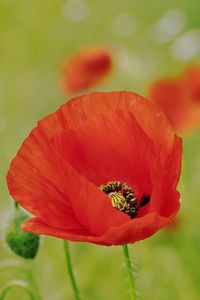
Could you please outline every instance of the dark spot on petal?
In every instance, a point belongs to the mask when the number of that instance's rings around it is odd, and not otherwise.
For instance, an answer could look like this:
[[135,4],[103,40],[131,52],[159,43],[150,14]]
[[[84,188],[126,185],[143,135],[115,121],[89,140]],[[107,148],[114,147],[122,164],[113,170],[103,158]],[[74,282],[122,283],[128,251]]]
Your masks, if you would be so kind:
[[139,207],[142,207],[146,205],[150,202],[150,195],[143,195],[141,199],[141,201],[139,205]]

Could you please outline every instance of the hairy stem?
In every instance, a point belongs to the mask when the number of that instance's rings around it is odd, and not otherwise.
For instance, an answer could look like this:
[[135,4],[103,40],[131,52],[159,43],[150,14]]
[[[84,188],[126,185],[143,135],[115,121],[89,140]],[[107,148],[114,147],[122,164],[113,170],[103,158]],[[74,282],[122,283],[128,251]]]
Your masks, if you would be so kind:
[[125,261],[126,266],[128,273],[128,279],[129,283],[131,300],[136,300],[135,284],[133,274],[133,269],[131,263],[129,254],[128,245],[123,245],[123,250]]

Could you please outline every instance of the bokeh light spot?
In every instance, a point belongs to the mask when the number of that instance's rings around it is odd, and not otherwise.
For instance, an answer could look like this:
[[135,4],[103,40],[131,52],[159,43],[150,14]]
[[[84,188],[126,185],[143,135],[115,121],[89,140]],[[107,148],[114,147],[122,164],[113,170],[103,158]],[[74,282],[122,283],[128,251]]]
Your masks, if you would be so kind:
[[85,19],[86,19],[89,14],[89,7],[87,3],[83,0],[69,0],[64,4],[63,9],[63,13],[65,18],[69,21],[73,23],[77,23],[82,21]]
[[186,23],[186,17],[184,13],[178,10],[169,10],[164,14],[162,18],[155,23],[151,29],[151,33],[153,37],[157,42],[162,43],[168,42],[181,32],[182,32],[185,27]]
[[171,53],[174,58],[180,61],[187,61],[196,58],[197,56],[200,52],[200,29],[194,29],[190,31],[188,31],[180,36],[172,45],[171,48]]
[[124,13],[117,15],[113,20],[112,25],[112,29],[115,34],[121,37],[125,38],[131,36],[135,31],[138,26],[138,22],[133,16],[128,14],[129,13]]

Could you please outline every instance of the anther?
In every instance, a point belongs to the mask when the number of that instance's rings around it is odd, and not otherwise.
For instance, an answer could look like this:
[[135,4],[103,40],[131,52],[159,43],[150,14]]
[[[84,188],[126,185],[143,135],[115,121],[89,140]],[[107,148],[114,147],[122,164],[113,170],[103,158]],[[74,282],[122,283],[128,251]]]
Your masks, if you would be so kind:
[[105,185],[100,186],[101,190],[107,194],[110,197],[113,207],[120,211],[125,213],[131,217],[131,219],[135,218],[137,216],[139,209],[149,203],[150,199],[150,195],[144,195],[142,196],[140,201],[136,198],[134,190],[131,188],[125,183],[118,181],[113,181],[109,182]]
[[132,218],[136,217],[137,215],[137,199],[136,199],[134,191],[130,188],[128,187],[126,183],[123,183],[119,181],[111,181],[113,182],[109,182],[105,185],[102,185],[101,188],[111,199],[113,207],[127,214]]

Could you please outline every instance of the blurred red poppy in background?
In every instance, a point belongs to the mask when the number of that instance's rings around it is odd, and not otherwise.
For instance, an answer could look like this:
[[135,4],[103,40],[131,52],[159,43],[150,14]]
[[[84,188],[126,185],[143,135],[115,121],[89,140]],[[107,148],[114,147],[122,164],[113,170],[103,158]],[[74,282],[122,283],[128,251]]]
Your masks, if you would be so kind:
[[148,237],[167,224],[172,219],[179,209],[179,193],[176,189],[180,174],[182,157],[182,140],[174,134],[167,119],[155,102],[147,100],[136,94],[128,92],[109,92],[107,93],[93,93],[89,95],[75,98],[62,106],[59,110],[40,121],[25,141],[11,164],[7,177],[8,188],[14,199],[24,208],[36,217],[24,222],[23,229],[34,233],[50,235],[73,241],[81,241],[107,245],[115,245],[131,243]]
[[189,66],[182,75],[176,78],[172,78],[155,81],[150,88],[149,93],[149,98],[159,103],[172,125],[175,131],[183,131],[187,130],[196,126],[200,123],[200,66]]
[[181,214],[177,214],[167,225],[164,229],[167,234],[176,233],[180,228],[183,222],[184,218],[181,216],[179,215]]
[[65,90],[69,92],[74,93],[82,91],[94,86],[94,85],[98,84],[110,73],[112,66],[112,60],[110,52],[106,48],[98,46],[92,46],[88,47],[82,48],[70,58],[68,60],[66,64],[64,65],[62,79]]

